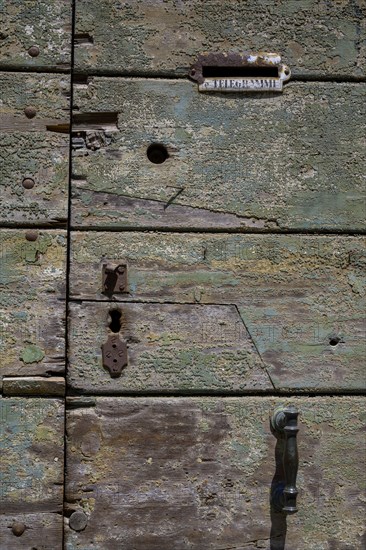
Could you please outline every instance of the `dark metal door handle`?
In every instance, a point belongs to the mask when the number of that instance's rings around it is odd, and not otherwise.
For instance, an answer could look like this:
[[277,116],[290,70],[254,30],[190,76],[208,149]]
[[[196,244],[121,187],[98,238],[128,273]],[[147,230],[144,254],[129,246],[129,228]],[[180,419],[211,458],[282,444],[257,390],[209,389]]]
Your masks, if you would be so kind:
[[299,430],[297,420],[299,413],[297,409],[293,406],[279,408],[275,411],[271,420],[271,425],[274,433],[277,438],[282,438],[283,442],[283,469],[284,479],[282,483],[278,484],[272,495],[272,502],[276,510],[289,514],[297,513],[298,509],[296,505],[297,492],[296,482],[298,466],[297,434]]

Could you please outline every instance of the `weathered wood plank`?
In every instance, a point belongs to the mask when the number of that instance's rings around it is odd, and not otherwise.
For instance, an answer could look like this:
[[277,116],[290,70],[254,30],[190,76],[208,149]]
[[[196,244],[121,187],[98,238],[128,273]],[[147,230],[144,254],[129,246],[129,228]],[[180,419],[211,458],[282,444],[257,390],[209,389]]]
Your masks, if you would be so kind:
[[[0,86],[2,90],[2,101],[0,109],[0,159],[1,163],[0,174],[2,201],[0,208],[0,224],[19,226],[20,225],[66,223],[69,155],[69,110],[70,76],[22,73],[0,73]],[[32,112],[26,114],[25,109],[34,109],[34,117]]]
[[48,230],[38,231],[1,229],[0,234],[0,287],[1,291],[0,306],[0,379],[4,376],[26,376],[60,374],[65,370],[65,310],[66,258],[66,231]]
[[[72,305],[70,315],[68,384],[70,388],[94,394],[109,393],[175,391],[190,393],[196,391],[227,392],[231,390],[252,391],[270,391],[273,387],[252,341],[235,306],[212,306],[173,304],[125,304],[119,309],[112,303],[83,303]],[[116,310],[121,313],[119,337],[128,344],[128,364],[119,378],[111,378],[109,371],[103,367],[102,346],[113,333],[109,328],[111,320],[108,312]]]
[[[363,549],[365,540],[364,527],[364,496],[366,464],[365,445],[365,399],[356,397],[295,398],[290,401],[300,409],[298,498],[299,512],[287,519],[287,537],[285,516],[271,512],[269,502],[270,488],[276,471],[276,439],[270,432],[269,417],[277,406],[284,403],[270,397],[220,398],[95,398],[95,406],[76,408],[67,412],[67,464],[66,497],[69,514],[76,510],[83,512],[87,527],[78,532],[66,524],[66,547],[70,550],[87,550],[92,540],[95,550],[126,548],[137,550],[222,549],[286,548],[300,550]],[[278,447],[277,460],[281,461],[281,453]],[[71,515],[70,525],[76,524]]]
[[[60,514],[37,513],[33,514],[18,513],[11,515],[0,515],[0,527],[1,531],[0,550],[27,550],[31,549],[44,550],[63,550],[62,542],[63,520]],[[25,529],[21,535],[14,534],[13,529],[16,533],[20,533],[25,526]]]
[[[125,228],[249,229],[268,230],[313,230],[352,231],[365,230],[364,204],[365,200],[365,169],[364,146],[366,108],[365,101],[366,83],[290,83],[282,94],[258,95],[200,94],[195,84],[186,81],[157,79],[91,78],[87,83],[75,87],[74,139],[72,224],[76,227]],[[169,156],[165,162],[156,165],[147,158],[147,148],[154,143],[164,144]]]
[[61,513],[63,506],[63,461],[64,447],[63,443],[64,431],[64,403],[62,399],[0,397],[0,437],[1,453],[0,457],[1,485],[0,514]]
[[50,396],[61,397],[65,395],[66,387],[65,378],[54,376],[48,378],[39,376],[40,377],[3,377],[3,394],[6,396]]
[[0,16],[2,23],[0,37],[0,68],[49,69],[57,70],[70,68],[71,44],[71,20],[72,4],[71,0],[40,0],[36,2],[32,0],[0,0]]
[[296,0],[271,0],[236,2],[232,0],[187,0],[183,2],[134,0],[123,2],[115,0],[105,0],[95,3],[85,0],[77,0],[76,5],[76,68],[88,72],[112,72],[160,75],[185,75],[200,53],[208,51],[278,51],[292,68],[294,75],[329,76],[363,76],[365,71],[365,31],[366,5],[364,0],[339,0],[331,2],[324,0],[308,0],[300,2]]
[[[305,390],[363,390],[366,384],[364,364],[365,308],[365,239],[361,237],[331,236],[203,234],[136,233],[77,232],[72,235],[71,255],[70,290],[73,299],[130,302],[151,302],[181,304],[235,304],[243,321],[277,389]],[[128,263],[128,292],[108,297],[102,293],[102,265],[107,262],[113,264]],[[108,307],[106,303],[100,318],[93,320],[87,316],[82,322],[82,307],[77,322],[86,323],[85,332],[73,346],[86,346],[80,353],[90,353],[90,341],[96,347],[102,343],[94,343],[92,330],[87,334],[87,324],[105,326]],[[235,328],[226,333],[215,320],[208,333],[210,338],[216,333],[229,343],[235,341]],[[94,347],[89,358],[92,364],[95,351]],[[87,384],[87,380],[79,379],[78,384]],[[122,316],[125,307],[121,302]],[[133,343],[137,350],[140,343]],[[169,336],[169,325],[165,328]]]

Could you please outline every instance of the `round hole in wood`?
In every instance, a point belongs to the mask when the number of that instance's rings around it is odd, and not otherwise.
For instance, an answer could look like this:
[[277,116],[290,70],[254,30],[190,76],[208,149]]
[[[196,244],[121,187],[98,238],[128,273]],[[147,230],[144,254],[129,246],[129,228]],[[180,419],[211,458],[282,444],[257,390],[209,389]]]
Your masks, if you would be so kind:
[[329,343],[332,346],[336,346],[341,340],[342,339],[337,336],[335,337],[330,338]]
[[147,156],[150,161],[155,164],[161,164],[166,161],[169,156],[167,149],[164,145],[157,143],[153,143],[148,147],[147,152]]

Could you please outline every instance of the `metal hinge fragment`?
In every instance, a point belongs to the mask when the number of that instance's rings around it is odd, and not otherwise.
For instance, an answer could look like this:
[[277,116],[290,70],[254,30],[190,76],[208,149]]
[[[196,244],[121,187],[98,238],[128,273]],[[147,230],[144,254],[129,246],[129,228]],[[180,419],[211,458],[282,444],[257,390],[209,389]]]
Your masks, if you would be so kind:
[[103,294],[110,295],[118,293],[127,293],[127,265],[121,263],[116,266],[109,264],[104,264],[102,270],[102,276]]
[[219,53],[203,54],[199,55],[197,62],[191,67],[190,73],[190,77],[197,82],[199,91],[218,92],[279,92],[283,91],[283,83],[289,80],[291,73],[289,67],[281,63],[281,56],[275,53],[260,52],[256,53],[241,53]]

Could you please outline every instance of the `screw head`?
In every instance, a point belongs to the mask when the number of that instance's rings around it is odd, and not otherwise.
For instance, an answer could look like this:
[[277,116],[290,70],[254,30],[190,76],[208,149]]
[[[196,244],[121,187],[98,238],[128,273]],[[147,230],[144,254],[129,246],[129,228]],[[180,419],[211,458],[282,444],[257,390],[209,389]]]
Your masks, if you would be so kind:
[[24,180],[23,178],[22,184],[25,189],[32,189],[34,187],[35,183],[33,179],[31,178],[25,178]]
[[26,527],[23,523],[15,521],[12,526],[12,532],[15,536],[20,537],[24,532],[26,528]]
[[27,231],[25,235],[26,240],[29,241],[36,241],[38,237],[38,232],[36,231]]
[[35,107],[34,107],[29,106],[24,109],[24,113],[26,116],[26,117],[30,119],[35,117],[37,112]]
[[86,515],[83,511],[79,510],[74,512],[73,512],[69,519],[69,524],[70,528],[76,531],[82,531],[86,527],[88,520],[87,516]]
[[32,57],[37,57],[39,55],[40,51],[38,46],[32,45],[28,50],[28,54]]

